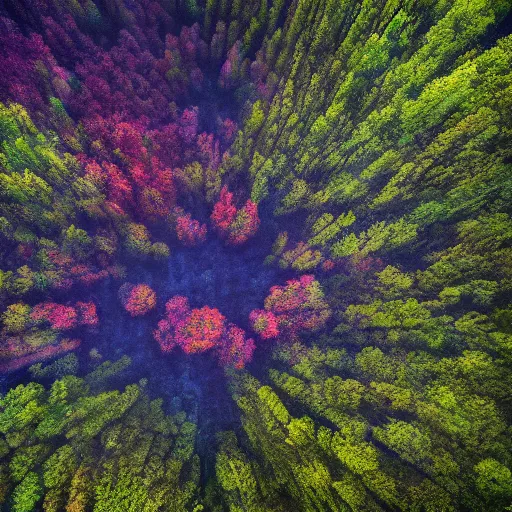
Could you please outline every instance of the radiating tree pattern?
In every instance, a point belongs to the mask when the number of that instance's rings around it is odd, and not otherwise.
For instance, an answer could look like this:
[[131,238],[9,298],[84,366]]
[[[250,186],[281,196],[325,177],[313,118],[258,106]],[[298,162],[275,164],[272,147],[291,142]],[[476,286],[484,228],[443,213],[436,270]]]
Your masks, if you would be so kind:
[[15,512],[244,512],[465,512],[510,510],[512,499],[511,389],[512,339],[512,5],[509,0],[87,0],[3,0],[0,13],[0,509]]

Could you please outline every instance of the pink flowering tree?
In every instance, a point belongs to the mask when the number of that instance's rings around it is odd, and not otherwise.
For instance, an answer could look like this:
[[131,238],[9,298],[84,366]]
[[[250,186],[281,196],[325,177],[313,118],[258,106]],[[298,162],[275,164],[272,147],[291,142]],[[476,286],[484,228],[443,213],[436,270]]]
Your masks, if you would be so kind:
[[98,318],[96,309],[96,305],[92,302],[78,302],[73,306],[60,304],[52,302],[42,302],[33,307],[30,313],[30,319],[36,324],[49,323],[51,328],[59,331],[72,329],[81,326],[94,326],[98,325]]
[[91,326],[97,326],[99,322],[95,302],[77,302],[75,307],[77,312],[78,320],[78,325]]

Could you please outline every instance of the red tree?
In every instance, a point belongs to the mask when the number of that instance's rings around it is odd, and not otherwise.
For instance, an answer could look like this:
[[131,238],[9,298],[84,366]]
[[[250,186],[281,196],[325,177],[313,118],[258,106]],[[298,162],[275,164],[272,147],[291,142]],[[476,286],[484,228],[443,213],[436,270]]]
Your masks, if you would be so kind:
[[175,296],[166,303],[166,314],[165,318],[159,321],[157,328],[153,334],[160,347],[163,352],[169,352],[176,346],[177,342],[175,336],[177,331],[186,321],[190,313],[190,309],[188,299],[182,296]]
[[211,215],[211,219],[218,233],[231,245],[239,245],[244,243],[257,232],[260,222],[257,209],[257,205],[249,199],[241,209],[237,209],[233,202],[233,194],[229,192],[225,185],[221,191],[219,200],[215,205]]
[[255,344],[252,338],[247,339],[245,331],[237,326],[230,324],[223,337],[221,346],[219,350],[219,361],[222,366],[227,367],[233,367],[236,369],[242,369],[246,364],[252,360],[252,356],[255,349]]
[[278,318],[270,311],[260,310],[253,310],[250,314],[249,319],[253,330],[263,339],[269,339],[276,338],[279,334]]
[[83,302],[76,302],[76,309],[78,316],[78,321],[79,325],[96,326],[99,322],[96,309],[96,305],[92,302],[85,303]]
[[233,88],[238,84],[242,59],[241,52],[241,42],[238,40],[228,52],[227,58],[221,68],[219,79],[219,83],[220,87],[227,89]]
[[78,325],[77,312],[73,307],[50,302],[45,302],[36,305],[32,310],[31,315],[32,320],[39,322],[48,321],[52,328],[58,330],[65,330],[74,328]]
[[326,259],[322,264],[322,270],[326,272],[328,272],[332,270],[336,267],[336,263],[332,260],[330,259]]
[[214,170],[218,169],[220,162],[220,156],[219,141],[215,139],[213,134],[209,134],[205,132],[199,135],[197,140],[197,144],[200,154],[202,163],[208,168]]
[[227,231],[237,215],[237,209],[233,203],[233,194],[229,192],[226,186],[221,189],[219,201],[214,206],[211,218],[216,228],[221,232]]
[[274,320],[276,320],[279,333],[286,332],[290,335],[295,335],[302,330],[315,330],[321,328],[331,315],[331,311],[318,282],[313,275],[305,275],[297,279],[287,281],[286,286],[273,286],[264,303],[265,311],[255,310],[251,312],[250,319],[253,329],[263,337],[271,338],[277,336]]
[[175,208],[176,233],[178,238],[185,246],[190,247],[197,246],[206,240],[207,228],[205,224],[200,224],[199,221],[192,219],[190,213],[185,213],[183,209],[179,208]]
[[119,123],[116,127],[112,135],[112,140],[116,148],[120,149],[122,153],[137,160],[143,159],[147,151],[143,144],[143,138],[139,127],[132,123]]
[[163,352],[169,352],[178,345],[186,354],[199,353],[214,349],[220,364],[224,366],[231,366],[238,369],[242,368],[246,363],[250,361],[255,347],[253,339],[247,339],[244,331],[235,325],[226,323],[226,319],[217,309],[206,306],[199,309],[190,309],[187,297],[175,296],[166,303],[166,316],[158,322],[157,328],[153,334]]
[[32,310],[30,316],[34,322],[49,322],[52,329],[61,330],[66,330],[74,328],[78,326],[96,326],[98,323],[98,318],[96,310],[96,305],[92,302],[77,302],[73,307],[51,302],[44,302],[36,305]]
[[195,139],[197,135],[198,125],[198,109],[196,106],[191,109],[185,109],[180,119],[180,134],[183,139],[186,143],[192,143]]
[[227,118],[220,122],[220,136],[223,143],[228,146],[232,143],[234,139],[238,129],[236,122],[235,122],[229,118]]
[[217,309],[206,306],[202,308],[192,310],[185,323],[179,327],[176,333],[176,338],[177,342],[186,353],[192,353],[203,352],[210,349],[219,344],[223,333],[224,328],[225,318]]
[[142,284],[134,285],[130,283],[125,283],[120,287],[118,295],[124,308],[129,312],[131,316],[140,316],[145,314],[155,307],[156,303],[156,294],[147,284]]

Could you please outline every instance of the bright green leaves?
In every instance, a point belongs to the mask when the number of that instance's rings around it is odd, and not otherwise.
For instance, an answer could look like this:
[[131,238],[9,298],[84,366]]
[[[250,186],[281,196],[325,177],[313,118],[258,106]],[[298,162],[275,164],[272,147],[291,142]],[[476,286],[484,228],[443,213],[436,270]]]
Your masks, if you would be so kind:
[[357,237],[354,233],[351,233],[334,244],[331,249],[331,255],[334,257],[344,257],[349,256],[357,252],[359,248],[359,241]]
[[254,137],[263,125],[265,119],[265,115],[262,109],[262,105],[260,101],[258,101],[253,104],[252,112],[246,123],[245,128],[245,134],[247,138]]
[[372,432],[373,436],[378,440],[397,453],[405,460],[418,466],[430,456],[431,444],[429,436],[422,432],[416,427],[403,421],[394,421],[382,427],[375,427]]
[[16,451],[9,464],[9,470],[12,478],[15,482],[19,482],[24,479],[28,472],[45,459],[50,449],[49,447],[41,444],[35,444],[37,445],[28,446],[21,448]]
[[16,303],[8,306],[2,317],[3,324],[7,332],[15,334],[24,331],[31,320],[30,317],[31,308],[26,304],[20,303]]
[[13,502],[13,512],[31,512],[34,510],[37,503],[43,495],[43,490],[41,485],[39,476],[35,472],[30,472],[18,486],[14,490],[12,498]]
[[298,209],[304,201],[308,199],[310,195],[310,189],[306,181],[298,179],[293,181],[290,191],[285,195],[281,201],[281,206],[274,213],[278,215],[290,213]]
[[376,274],[379,280],[379,284],[377,288],[387,300],[400,297],[404,293],[411,289],[414,281],[411,275],[406,273],[402,273],[399,269],[389,264],[386,268]]
[[9,435],[10,432],[23,430],[24,428],[37,422],[43,417],[44,409],[42,402],[44,395],[44,388],[40,385],[35,383],[31,383],[26,386],[20,385],[15,388],[10,389],[6,396],[0,400],[0,432]]
[[437,386],[428,391],[428,396],[432,403],[421,405],[418,409],[419,418],[457,440],[476,452],[484,451],[496,442],[499,435],[503,433],[506,427],[500,414],[494,402],[488,398],[475,395],[456,393],[447,386]]
[[417,238],[417,231],[418,225],[410,223],[403,219],[401,219],[394,223],[378,222],[370,226],[367,231],[361,232],[358,236],[353,233],[350,233],[339,241],[332,245],[331,250],[332,257],[343,257],[358,253],[363,257],[376,252],[388,252],[406,246],[412,242]]
[[331,449],[344,465],[354,473],[360,475],[377,470],[379,466],[377,449],[370,443],[364,440],[368,427],[364,422],[354,419],[347,419],[345,424],[341,426],[340,430],[334,433],[331,443]]
[[[31,512],[44,496],[44,510],[58,512],[68,506],[69,510],[120,511],[159,511],[163,506],[170,510],[186,510],[195,502],[198,478],[197,461],[193,454],[197,425],[186,420],[185,413],[172,417],[164,415],[161,401],[149,401],[143,383],[127,386],[124,391],[106,391],[93,395],[83,380],[72,376],[67,376],[55,382],[47,393],[41,385],[33,383],[10,390],[0,403],[0,424],[8,444],[0,451],[3,467],[8,468],[9,480],[2,483],[15,511]],[[88,380],[92,385],[95,378],[92,374]],[[90,463],[95,469],[87,468]]]
[[265,404],[280,423],[286,424],[290,420],[288,412],[277,396],[272,390],[269,386],[262,386],[258,391],[258,396]]
[[499,502],[505,505],[509,503],[507,501],[512,493],[512,475],[510,470],[498,461],[491,458],[480,461],[474,468],[476,475],[476,485],[489,504],[495,504]]
[[502,213],[498,213],[491,215],[483,215],[477,218],[461,222],[457,226],[459,239],[464,246],[477,252],[485,253],[490,251],[494,251],[512,242],[512,220],[509,215]]
[[62,489],[65,485],[69,483],[77,467],[77,458],[72,447],[68,445],[64,445],[52,454],[45,462],[43,466],[43,476],[45,488],[58,488]]
[[327,213],[319,217],[313,225],[311,229],[313,237],[308,240],[308,244],[313,245],[325,246],[329,241],[338,236],[342,229],[348,227],[354,223],[356,219],[351,210],[347,214],[343,213],[335,219],[331,214]]
[[441,348],[448,339],[453,329],[450,324],[454,320],[448,316],[434,317],[426,304],[419,303],[416,299],[407,299],[384,302],[377,300],[370,304],[350,305],[345,312],[345,317],[349,324],[359,329],[385,329],[387,342],[392,344],[420,342],[432,348]]
[[232,511],[239,510],[239,507],[252,511],[263,510],[257,505],[260,501],[258,485],[253,468],[247,457],[238,447],[236,436],[233,432],[225,432],[218,435],[221,442],[216,457],[216,463],[215,467],[217,480],[226,493],[227,500]]
[[362,398],[365,391],[365,387],[357,381],[353,379],[348,379],[344,380],[338,376],[335,376],[325,380],[324,385],[324,392],[327,403],[332,406],[338,408],[352,410],[357,410],[360,404]]
[[73,438],[74,437],[85,440],[90,439],[97,435],[104,427],[109,422],[119,418],[134,404],[139,395],[139,388],[135,385],[126,386],[125,392],[121,393],[117,391],[103,393],[95,397],[86,397],[79,399],[70,417],[70,427],[67,431],[67,438]]
[[142,511],[147,512],[157,512],[158,506],[149,499],[148,490],[140,476],[131,472],[128,468],[120,470],[117,476],[107,464],[105,474],[100,483],[96,488],[96,500],[94,508],[94,512],[134,512]]
[[5,174],[0,174],[0,195],[6,201],[13,201],[22,204],[27,204],[33,202],[40,203],[47,206],[51,204],[52,189],[46,181],[27,169],[22,174],[14,173],[9,175]]

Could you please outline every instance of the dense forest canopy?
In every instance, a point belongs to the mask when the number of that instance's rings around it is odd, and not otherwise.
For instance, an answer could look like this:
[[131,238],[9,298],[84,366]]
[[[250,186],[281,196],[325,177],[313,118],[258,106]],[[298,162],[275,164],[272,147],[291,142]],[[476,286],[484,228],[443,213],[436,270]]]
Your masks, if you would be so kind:
[[504,0],[6,0],[0,6],[0,510],[8,512],[253,512],[512,511],[512,114],[512,1]]

